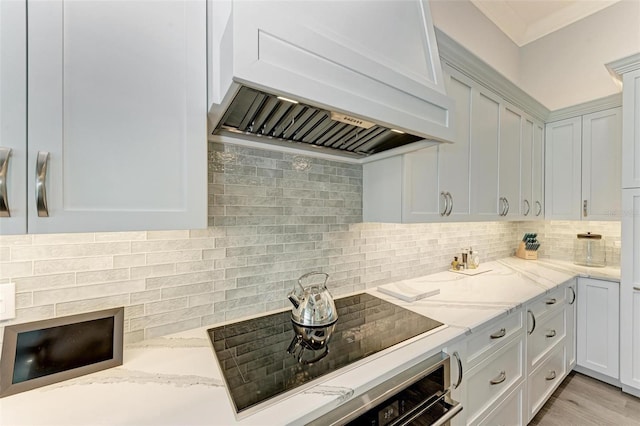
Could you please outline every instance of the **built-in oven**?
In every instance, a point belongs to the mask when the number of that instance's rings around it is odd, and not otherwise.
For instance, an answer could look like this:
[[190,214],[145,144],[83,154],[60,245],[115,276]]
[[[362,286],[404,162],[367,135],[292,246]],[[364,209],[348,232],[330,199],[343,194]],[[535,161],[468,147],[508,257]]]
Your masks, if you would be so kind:
[[314,426],[325,425],[360,425],[383,426],[410,425],[448,425],[451,419],[462,410],[462,406],[450,398],[450,383],[449,356],[442,352],[424,360],[412,367],[394,375],[360,396],[352,399],[309,424]]

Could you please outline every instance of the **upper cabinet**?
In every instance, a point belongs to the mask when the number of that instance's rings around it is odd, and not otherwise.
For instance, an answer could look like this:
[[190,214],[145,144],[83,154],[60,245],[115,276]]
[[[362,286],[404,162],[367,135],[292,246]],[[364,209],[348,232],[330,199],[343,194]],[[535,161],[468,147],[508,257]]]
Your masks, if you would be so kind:
[[564,220],[620,220],[621,193],[620,192],[622,148],[621,108],[610,109],[547,124],[546,129],[546,215],[548,219]]
[[[206,1],[175,1],[154,2],[142,1],[121,2],[29,1],[27,42],[28,46],[26,87],[19,81],[18,70],[2,71],[2,98],[4,103],[6,81],[17,80],[21,87],[9,93],[20,104],[23,89],[28,93],[26,114],[28,139],[22,139],[20,147],[12,150],[9,200],[12,217],[26,218],[26,226],[5,225],[5,218],[0,218],[1,233],[32,233],[204,228],[207,224],[206,59]],[[2,45],[2,63],[21,53],[6,50]],[[3,18],[5,12],[23,2],[2,2]],[[20,28],[6,28],[3,19],[2,32],[12,30],[20,37]],[[25,168],[26,172],[14,177],[13,170]],[[5,146],[7,138],[3,133],[0,146]]]
[[623,73],[623,119],[624,123],[623,134],[624,143],[623,141],[622,184],[622,188],[636,188],[640,187],[640,83],[640,69]]

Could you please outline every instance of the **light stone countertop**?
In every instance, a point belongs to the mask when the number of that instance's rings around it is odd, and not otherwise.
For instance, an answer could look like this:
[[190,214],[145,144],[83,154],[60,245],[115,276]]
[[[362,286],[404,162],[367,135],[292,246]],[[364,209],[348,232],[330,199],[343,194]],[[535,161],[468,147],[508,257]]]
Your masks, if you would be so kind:
[[443,322],[446,326],[406,341],[325,378],[318,379],[312,386],[239,421],[235,417],[206,332],[206,327],[129,345],[125,349],[123,366],[117,367],[0,399],[0,425],[206,425],[266,425],[303,424],[329,411],[348,399],[361,393],[432,354],[437,353],[454,341],[475,331],[488,321],[503,316],[535,297],[551,290],[577,275],[619,282],[620,271],[615,268],[589,268],[552,260],[527,261],[516,258],[507,258],[481,265],[492,270],[475,276],[467,276],[447,271],[402,282],[423,289],[440,288],[440,294],[414,302],[405,302],[372,289],[369,293]]

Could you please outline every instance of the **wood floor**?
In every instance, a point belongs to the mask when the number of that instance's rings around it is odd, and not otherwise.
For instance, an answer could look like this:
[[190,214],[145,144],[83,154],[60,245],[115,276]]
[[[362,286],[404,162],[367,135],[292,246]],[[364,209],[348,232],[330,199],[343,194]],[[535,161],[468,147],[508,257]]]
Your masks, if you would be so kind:
[[571,372],[531,422],[530,425],[551,426],[560,426],[577,425],[581,426],[598,425],[606,425],[627,426],[640,425],[640,399],[624,393],[620,389],[576,372]]

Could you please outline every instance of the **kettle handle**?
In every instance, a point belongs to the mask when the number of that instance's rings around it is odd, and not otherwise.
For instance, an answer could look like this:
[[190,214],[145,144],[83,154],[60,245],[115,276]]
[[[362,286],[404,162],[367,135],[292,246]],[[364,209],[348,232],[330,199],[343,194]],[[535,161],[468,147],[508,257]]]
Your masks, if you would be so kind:
[[298,284],[300,288],[304,291],[304,287],[302,285],[302,280],[309,277],[309,276],[318,275],[324,275],[325,279],[323,284],[326,289],[326,284],[328,280],[329,276],[329,274],[322,272],[315,271],[302,275],[298,280]]

